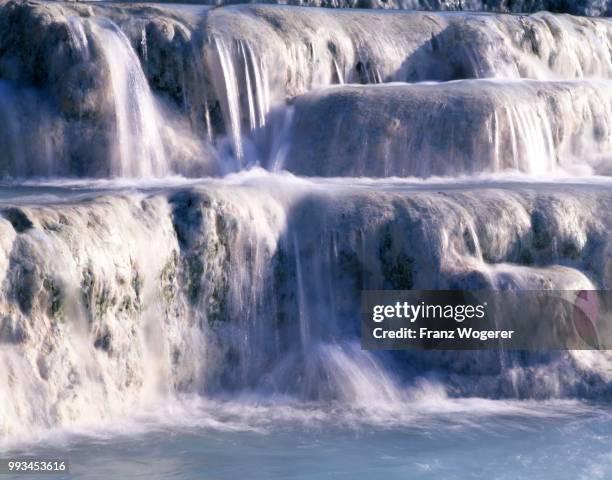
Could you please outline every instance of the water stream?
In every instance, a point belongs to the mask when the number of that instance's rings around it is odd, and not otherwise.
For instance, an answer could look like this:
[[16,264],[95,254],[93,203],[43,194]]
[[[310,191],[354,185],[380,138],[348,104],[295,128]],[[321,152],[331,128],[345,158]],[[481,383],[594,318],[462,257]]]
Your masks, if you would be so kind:
[[609,397],[612,359],[608,352],[369,352],[359,345],[359,297],[361,289],[611,289],[612,277],[612,21],[541,12],[529,15],[307,8],[275,5],[201,6],[4,1],[0,5],[0,311],[0,452],[70,457],[75,478],[146,477],[153,478],[376,478],[516,478],[517,472],[531,472],[533,478],[605,478],[609,473]]

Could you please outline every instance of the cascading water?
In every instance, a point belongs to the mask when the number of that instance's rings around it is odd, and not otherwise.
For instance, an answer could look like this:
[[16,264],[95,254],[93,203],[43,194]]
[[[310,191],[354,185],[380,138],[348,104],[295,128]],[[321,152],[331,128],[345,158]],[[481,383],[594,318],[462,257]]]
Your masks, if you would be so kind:
[[161,116],[157,109],[146,78],[137,57],[124,33],[111,21],[104,19],[99,21],[95,20],[90,23],[93,35],[97,37],[104,58],[108,65],[108,71],[110,76],[116,121],[118,160],[117,164],[111,167],[111,175],[121,177],[141,177],[162,176],[169,173],[160,131]]
[[[29,5],[9,2],[2,9],[3,20],[9,33],[3,43],[2,101],[0,105],[0,115],[8,117],[10,128],[0,131],[0,143],[9,144],[16,142],[12,132],[18,129],[23,140],[8,150],[1,165],[3,177],[66,177],[129,178],[160,177],[172,174],[199,175],[216,173],[220,167],[217,154],[200,138],[178,108],[152,92],[147,78],[131,41],[112,19],[78,11],[63,11],[59,5],[41,4],[37,13],[28,16]],[[41,29],[41,38],[33,38],[23,30],[31,29],[33,24]],[[27,42],[15,41],[17,37],[28,38]],[[138,45],[142,48],[142,26]],[[50,27],[46,22],[53,19]]]
[[[456,82],[335,87],[322,89],[299,97],[293,102],[290,119],[286,114],[280,115],[272,147],[268,155],[268,138],[263,144],[264,155],[270,158],[270,168],[314,176],[443,176],[484,172],[498,172],[512,169],[534,175],[543,176],[557,173],[561,170],[606,172],[610,168],[608,153],[611,147],[612,131],[607,120],[612,108],[606,82],[583,80],[564,83],[558,82],[463,80]],[[321,129],[321,118],[325,119],[326,127]]]
[[542,13],[526,16],[328,10],[255,5],[208,9],[172,6],[129,6],[7,1],[0,8],[0,171],[6,181],[0,192],[0,441],[11,441],[54,428],[106,422],[190,396],[232,409],[228,397],[252,404],[281,401],[298,411],[378,422],[415,419],[405,405],[417,404],[430,413],[472,399],[600,399],[609,394],[611,356],[604,352],[552,352],[534,355],[490,352],[366,352],[359,347],[359,296],[362,289],[609,289],[612,285],[612,201],[610,177],[612,170],[612,23],[606,19],[586,19]]
[[9,152],[10,157],[15,159],[15,164],[23,166],[26,162],[23,150],[23,145],[19,140],[22,136],[19,121],[18,109],[15,106],[11,87],[4,82],[0,82],[0,112],[5,133],[2,138],[3,142],[2,147],[3,152]]

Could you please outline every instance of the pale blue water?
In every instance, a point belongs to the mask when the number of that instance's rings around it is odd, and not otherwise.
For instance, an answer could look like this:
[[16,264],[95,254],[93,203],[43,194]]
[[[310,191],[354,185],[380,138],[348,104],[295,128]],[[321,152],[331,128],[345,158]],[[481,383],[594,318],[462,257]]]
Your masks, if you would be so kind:
[[[125,433],[95,437],[73,436],[58,448],[39,446],[12,450],[10,454],[33,454],[70,459],[71,474],[63,477],[37,476],[33,478],[124,479],[280,479],[462,479],[549,479],[553,480],[602,479],[612,478],[612,412],[608,407],[571,402],[560,406],[541,406],[534,402],[512,406],[503,404],[499,414],[494,413],[495,401],[480,405],[473,404],[473,412],[466,408],[444,415],[416,415],[413,423],[393,426],[393,417],[384,426],[358,422],[354,425],[334,426],[334,417],[341,418],[341,413],[318,416],[316,421],[262,419],[258,429],[226,431],[220,423],[209,427],[168,426],[134,434]],[[27,476],[0,476],[8,480]]]

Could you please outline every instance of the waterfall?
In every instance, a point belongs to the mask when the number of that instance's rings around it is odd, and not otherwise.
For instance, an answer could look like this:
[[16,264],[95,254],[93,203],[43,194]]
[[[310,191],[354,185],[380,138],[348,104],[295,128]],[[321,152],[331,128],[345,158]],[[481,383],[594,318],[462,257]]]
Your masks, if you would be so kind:
[[250,125],[251,131],[265,126],[265,122],[266,116],[270,108],[269,101],[269,87],[267,84],[268,75],[265,68],[259,65],[249,44],[244,42],[240,42],[239,46],[242,56],[243,65],[248,102]]
[[78,17],[72,16],[68,18],[67,26],[71,37],[72,42],[76,45],[78,51],[84,60],[90,60],[89,43],[85,29],[84,24]]
[[24,145],[20,140],[22,136],[21,128],[19,119],[20,115],[14,101],[15,96],[14,93],[8,84],[0,80],[0,117],[4,126],[4,131],[0,138],[3,152],[8,152],[8,157],[12,159],[15,171],[12,173],[15,175],[22,173],[19,169],[26,164],[26,158]]
[[302,175],[321,176],[444,176],[513,170],[537,176],[553,175],[561,171],[600,170],[608,168],[599,153],[610,151],[612,139],[608,113],[612,105],[607,82],[584,80],[566,83],[558,82],[462,80],[454,82],[331,87],[300,96],[291,107],[290,114],[274,126],[269,168],[279,169],[279,157],[283,168]]
[[144,73],[128,39],[118,26],[109,20],[94,20],[91,24],[93,34],[97,37],[109,70],[112,88],[111,96],[114,101],[117,135],[118,163],[110,168],[113,176],[143,177],[160,176],[169,172],[161,139],[160,127],[161,119]]
[[592,290],[612,287],[612,196],[612,68],[612,22],[543,12],[531,15],[325,9],[267,5],[243,5],[206,9],[168,4],[129,8],[121,5],[4,2],[0,10],[0,112],[0,420],[0,439],[125,417],[188,396],[208,399],[249,398],[256,402],[282,398],[308,408],[381,412],[391,418],[421,390],[426,397],[557,398],[599,399],[608,395],[611,357],[607,352],[550,352],[539,355],[489,352],[371,352],[360,348],[360,295],[362,290]]
[[[231,138],[236,159],[240,168],[240,166],[244,155],[242,142],[240,109],[237,79],[230,53],[223,40],[215,38],[214,42],[220,67],[219,71],[221,75],[219,90],[225,91],[224,109],[227,120],[226,128]],[[213,77],[214,82],[217,77]],[[216,70],[213,66],[213,70]]]
[[[110,418],[179,393],[227,394],[247,391],[259,396],[290,394],[300,401],[338,401],[351,405],[403,402],[403,384],[435,367],[439,377],[464,395],[502,397],[518,389],[521,395],[573,396],[589,383],[591,375],[604,375],[609,356],[602,354],[600,369],[577,367],[583,352],[556,352],[547,357],[515,357],[522,370],[501,372],[493,379],[486,375],[500,359],[472,363],[474,352],[424,356],[406,370],[403,356],[363,351],[358,345],[360,289],[384,288],[504,288],[533,289],[544,283],[552,289],[589,289],[609,286],[609,251],[599,250],[594,258],[591,245],[605,235],[612,221],[608,186],[567,186],[561,193],[531,186],[521,192],[490,188],[468,191],[451,188],[436,192],[391,190],[374,194],[370,188],[337,189],[335,184],[312,187],[296,179],[264,176],[241,178],[230,185],[211,180],[190,191],[110,195],[65,205],[11,207],[0,220],[0,294],[4,305],[12,305],[0,324],[2,371],[2,411],[24,413],[3,416],[2,431],[15,435],[23,429],[75,424],[90,418]],[[529,373],[548,364],[555,389],[530,385]],[[12,375],[26,380],[8,389]],[[467,363],[473,375],[460,377]],[[49,342],[62,346],[49,353]],[[67,397],[62,394],[67,387],[74,393]],[[605,386],[590,392],[597,397]]]
[[299,245],[297,237],[294,232],[293,238],[294,252],[296,267],[296,272],[298,305],[299,327],[301,343],[303,349],[308,348],[310,344],[309,319],[310,316],[307,310],[308,306],[304,297],[304,284]]
[[[226,123],[225,127],[230,137],[239,168],[241,167],[245,154],[243,144],[243,129],[247,134],[265,126],[267,113],[270,109],[270,98],[267,69],[265,65],[260,65],[256,58],[250,45],[244,42],[229,45],[222,37],[216,36],[211,40],[214,47],[214,55],[209,57],[209,68],[221,75],[213,74],[212,80],[217,91],[221,94]],[[248,119],[247,123],[243,126],[243,117]]]
[[[33,48],[6,52],[7,59],[23,57],[23,66],[2,74],[6,82],[18,75],[24,85],[46,82],[36,93],[53,92],[43,100],[55,135],[47,147],[37,146],[21,169],[21,175],[162,177],[171,173],[192,176],[221,171],[226,173],[259,164],[276,171],[282,158],[282,167],[300,175],[447,176],[512,169],[539,176],[561,172],[609,172],[611,104],[606,83],[612,71],[608,43],[597,40],[609,34],[610,24],[604,20],[591,20],[592,28],[581,28],[577,20],[544,13],[523,17],[470,14],[441,15],[412,12],[388,13],[237,6],[206,11],[204,24],[192,26],[178,19],[168,20],[162,9],[156,15],[168,22],[167,38],[151,20],[117,16],[101,10],[87,20],[64,4],[58,14],[67,36],[60,44],[47,40],[50,62],[41,80],[32,77]],[[426,119],[410,126],[410,112],[423,109]],[[421,135],[438,136],[441,129],[450,132],[450,138],[419,140]],[[385,26],[374,34],[367,33],[371,21]],[[457,123],[455,115],[470,116],[470,124]],[[15,35],[28,27],[15,22]],[[293,119],[279,128],[278,117]],[[317,148],[308,147],[313,134]],[[1,174],[15,175],[8,166]],[[53,157],[52,166],[42,157]]]

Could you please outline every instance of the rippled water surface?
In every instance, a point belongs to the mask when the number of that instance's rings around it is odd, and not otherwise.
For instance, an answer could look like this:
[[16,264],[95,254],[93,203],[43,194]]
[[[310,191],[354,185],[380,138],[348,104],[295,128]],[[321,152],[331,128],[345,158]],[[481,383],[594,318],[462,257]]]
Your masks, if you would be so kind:
[[[513,402],[464,399],[452,401],[448,400],[429,407],[448,411],[444,414],[426,413],[427,405],[416,405],[413,413],[407,405],[405,411],[328,411],[315,408],[244,404],[200,404],[173,412],[181,417],[180,426],[165,425],[157,419],[154,424],[140,420],[138,426],[126,424],[94,434],[62,433],[55,438],[56,448],[31,446],[11,448],[10,455],[19,454],[68,458],[72,474],[61,478],[236,479],[338,479],[428,479],[432,478],[463,479],[481,478],[494,479],[606,479],[612,474],[612,455],[608,452],[612,434],[612,413],[609,408],[572,402]],[[24,476],[4,476],[8,479]]]

